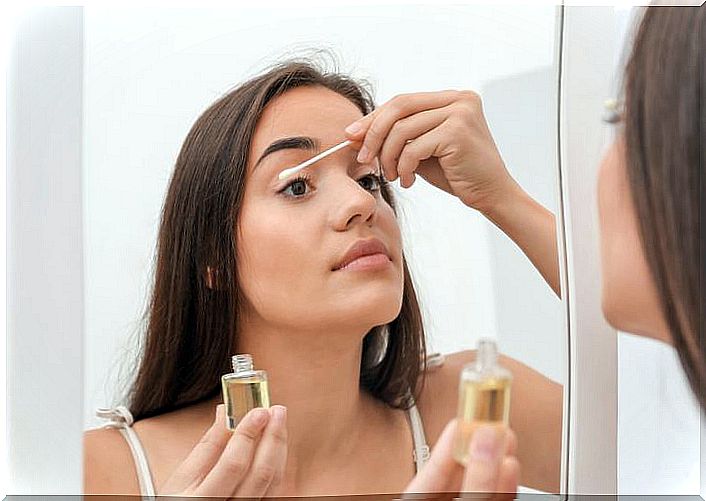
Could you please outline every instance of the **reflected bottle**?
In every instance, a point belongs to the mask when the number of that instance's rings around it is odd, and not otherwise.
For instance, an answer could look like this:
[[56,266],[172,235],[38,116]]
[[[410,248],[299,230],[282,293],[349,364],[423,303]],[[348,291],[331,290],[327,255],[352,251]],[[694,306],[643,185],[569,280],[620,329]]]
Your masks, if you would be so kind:
[[470,443],[474,431],[479,425],[496,424],[509,425],[510,401],[512,374],[507,370],[498,364],[498,357],[496,344],[493,339],[484,338],[479,341],[477,352],[476,361],[466,365],[461,372],[459,388],[458,419],[459,420],[453,453],[454,458],[463,465],[467,465]]
[[252,356],[248,354],[240,354],[232,356],[233,373],[223,375],[221,379],[223,399],[225,405],[227,428],[233,431],[242,418],[252,409],[257,407],[270,408],[270,403],[267,374],[265,370],[254,370]]

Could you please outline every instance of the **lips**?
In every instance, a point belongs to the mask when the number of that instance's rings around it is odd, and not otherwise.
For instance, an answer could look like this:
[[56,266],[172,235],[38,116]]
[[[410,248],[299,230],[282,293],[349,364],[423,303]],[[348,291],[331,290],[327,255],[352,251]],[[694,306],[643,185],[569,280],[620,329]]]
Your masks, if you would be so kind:
[[356,241],[349,249],[341,260],[333,269],[333,271],[338,270],[344,267],[359,258],[370,255],[379,254],[383,254],[390,259],[389,252],[380,239],[372,238],[370,239]]

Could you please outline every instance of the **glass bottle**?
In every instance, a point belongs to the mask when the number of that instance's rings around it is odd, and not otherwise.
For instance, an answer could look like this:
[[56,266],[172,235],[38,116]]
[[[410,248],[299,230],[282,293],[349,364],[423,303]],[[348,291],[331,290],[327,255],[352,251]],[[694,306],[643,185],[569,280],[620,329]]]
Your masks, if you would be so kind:
[[254,370],[252,356],[248,354],[237,354],[232,357],[233,373],[223,375],[221,379],[222,385],[223,401],[225,405],[227,427],[233,431],[242,418],[252,409],[256,407],[270,408],[267,373],[263,370]]
[[470,444],[473,432],[479,425],[492,424],[509,424],[510,401],[512,375],[509,371],[498,364],[498,357],[496,344],[493,339],[484,338],[479,340],[476,360],[463,367],[460,377],[458,412],[457,416],[459,421],[453,455],[455,459],[464,465],[467,465]]

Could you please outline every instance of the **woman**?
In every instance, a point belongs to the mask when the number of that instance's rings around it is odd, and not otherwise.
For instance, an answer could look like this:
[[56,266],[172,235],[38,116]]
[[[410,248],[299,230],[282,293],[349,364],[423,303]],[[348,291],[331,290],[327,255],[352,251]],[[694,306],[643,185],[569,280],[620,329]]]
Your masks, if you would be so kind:
[[[602,306],[606,319],[615,329],[661,340],[674,346],[701,408],[706,412],[706,335],[704,306],[706,270],[704,262],[706,235],[703,228],[706,217],[706,113],[702,105],[706,90],[706,6],[696,7],[649,7],[644,12],[626,69],[624,113],[611,120],[623,123],[616,140],[600,164],[598,184],[598,203],[600,219],[602,272]],[[411,486],[413,491],[438,491],[458,489],[457,469],[450,459],[446,436],[434,453],[422,480]],[[475,468],[476,475],[466,481],[461,490],[474,490],[477,485],[488,491],[508,491],[514,488],[507,479],[516,467],[501,463],[502,451],[497,443],[487,454],[495,459]],[[383,111],[379,109],[377,119],[371,116],[357,122],[363,126],[354,138],[378,126],[378,137],[385,136],[387,120],[381,123]],[[366,136],[367,148],[375,155],[378,151],[380,142]],[[397,171],[409,178],[410,165],[398,163]],[[488,143],[476,149],[479,157],[484,150],[494,151]]]
[[[278,173],[345,139],[344,127],[374,110],[372,100],[364,88],[342,75],[322,73],[307,63],[285,63],[235,89],[212,105],[194,124],[180,152],[165,203],[159,235],[156,275],[143,356],[123,419],[140,437],[131,445],[145,451],[148,468],[135,469],[127,443],[115,429],[91,430],[85,436],[85,493],[141,493],[153,487],[157,494],[260,496],[402,492],[425,460],[425,446],[434,444],[456,412],[459,371],[475,357],[472,351],[451,354],[443,365],[426,370],[424,333],[411,277],[405,263],[392,195],[376,160],[356,161],[360,141],[317,162],[294,179],[277,180]],[[524,249],[554,289],[558,291],[553,216],[531,199],[509,176],[496,150],[489,165],[479,171],[462,169],[475,163],[476,96],[468,92],[417,94],[414,100],[433,101],[439,112],[429,116],[431,127],[441,127],[450,149],[426,170],[434,183],[458,197],[496,222]],[[506,451],[524,463],[524,484],[545,491],[558,490],[561,435],[562,387],[520,363],[503,356],[501,362],[515,374],[511,423],[522,445],[516,446],[510,433]],[[232,435],[213,417],[221,398],[219,381],[233,353],[251,353],[257,367],[268,370],[272,410],[252,412]],[[353,244],[374,243],[387,261],[370,269],[343,268]],[[483,139],[495,148],[485,126]],[[452,171],[445,181],[440,177],[449,165]]]

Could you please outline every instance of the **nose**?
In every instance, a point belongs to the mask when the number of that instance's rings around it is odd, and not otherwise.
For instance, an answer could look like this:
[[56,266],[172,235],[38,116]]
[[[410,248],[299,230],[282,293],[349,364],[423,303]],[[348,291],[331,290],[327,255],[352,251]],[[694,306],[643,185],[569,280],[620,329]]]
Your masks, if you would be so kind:
[[348,178],[345,186],[338,190],[336,196],[332,203],[336,205],[332,212],[334,221],[333,222],[335,228],[339,231],[345,231],[357,224],[372,224],[376,217],[378,206],[378,201],[375,194],[365,189],[354,179]]

